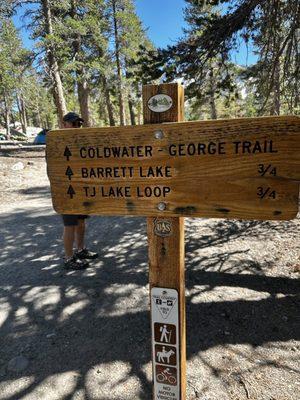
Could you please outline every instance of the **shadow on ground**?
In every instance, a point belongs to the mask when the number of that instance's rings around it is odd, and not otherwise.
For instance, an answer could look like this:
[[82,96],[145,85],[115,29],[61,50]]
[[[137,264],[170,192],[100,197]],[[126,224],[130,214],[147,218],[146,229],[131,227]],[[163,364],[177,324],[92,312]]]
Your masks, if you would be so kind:
[[24,189],[21,189],[17,190],[17,193],[25,196],[29,196],[32,199],[36,199],[41,197],[42,195],[44,199],[45,198],[50,198],[51,196],[49,185],[44,185],[46,186],[37,186]]
[[36,158],[45,159],[45,149],[40,149],[40,150],[33,148],[32,148],[30,152],[27,148],[24,152],[24,149],[18,149],[8,150],[4,148],[3,147],[0,151],[0,156],[3,157],[19,158],[23,158],[28,154],[30,154],[30,158]]
[[[91,371],[96,375],[100,386],[104,365],[121,362],[128,366],[126,376],[117,382],[119,386],[131,376],[138,381],[139,399],[151,399],[152,385],[144,369],[150,360],[150,331],[147,284],[148,278],[146,231],[145,220],[141,218],[94,217],[89,222],[89,240],[100,253],[100,258],[91,269],[83,272],[63,272],[60,265],[61,247],[60,239],[61,229],[60,217],[51,213],[48,209],[40,209],[35,212],[16,211],[13,215],[1,215],[0,265],[1,305],[5,311],[0,326],[0,372],[1,380],[12,381],[27,375],[34,378],[16,393],[6,395],[5,400],[18,400],[31,393],[51,376],[73,370],[75,383],[70,392],[59,398],[72,400],[75,392],[83,390],[85,399],[94,399],[87,384],[87,378]],[[293,230],[293,226],[286,222],[279,226],[266,222],[218,221],[210,224],[208,234],[202,235],[187,222],[187,274],[186,287],[191,294],[187,297],[187,357],[191,358],[199,352],[217,345],[232,344],[249,344],[255,346],[271,341],[286,341],[300,338],[299,320],[295,318],[299,305],[295,297],[300,285],[294,279],[268,277],[264,273],[269,261],[259,264],[249,259],[247,249],[236,252],[225,251],[203,257],[196,256],[197,250],[225,244],[238,238],[249,237],[264,239],[271,232]],[[196,302],[198,294],[227,286],[245,288],[265,293],[264,298],[259,300],[241,299],[227,302],[219,296],[218,301]],[[24,355],[30,362],[25,372],[12,372],[7,367],[10,360],[17,355]],[[238,253],[240,260],[235,269],[226,268]],[[102,391],[101,400],[111,399],[110,394]]]

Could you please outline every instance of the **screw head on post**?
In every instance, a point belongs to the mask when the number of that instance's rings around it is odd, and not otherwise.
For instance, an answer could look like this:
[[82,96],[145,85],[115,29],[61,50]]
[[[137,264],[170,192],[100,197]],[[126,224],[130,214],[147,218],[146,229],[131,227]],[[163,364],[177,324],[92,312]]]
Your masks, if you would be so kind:
[[160,211],[164,211],[166,208],[166,203],[162,202],[160,202],[159,204],[158,202],[157,209]]
[[158,139],[162,139],[164,136],[164,134],[162,130],[156,130],[154,133],[155,138]]

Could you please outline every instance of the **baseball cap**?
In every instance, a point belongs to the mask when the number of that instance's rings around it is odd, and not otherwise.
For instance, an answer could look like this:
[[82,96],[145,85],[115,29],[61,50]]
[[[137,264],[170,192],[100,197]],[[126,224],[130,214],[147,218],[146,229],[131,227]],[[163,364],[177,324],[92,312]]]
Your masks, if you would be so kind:
[[72,122],[79,121],[84,122],[84,121],[77,113],[73,112],[68,112],[68,113],[64,115],[63,120],[65,122]]

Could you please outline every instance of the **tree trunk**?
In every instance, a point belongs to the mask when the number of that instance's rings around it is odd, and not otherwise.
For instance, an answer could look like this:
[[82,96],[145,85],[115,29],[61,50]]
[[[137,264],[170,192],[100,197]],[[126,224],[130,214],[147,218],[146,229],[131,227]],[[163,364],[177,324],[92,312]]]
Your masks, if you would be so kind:
[[[77,92],[80,111],[81,116],[84,120],[83,126],[88,127],[92,126],[91,116],[90,109],[90,91],[87,80],[85,76],[85,72],[83,67],[77,66],[75,72],[76,76]],[[72,43],[74,51],[74,58],[78,61],[83,61],[80,56],[82,44],[82,38],[80,33],[76,33],[75,37],[73,38]],[[73,0],[71,3],[71,8],[70,13],[71,17],[75,20],[77,16],[77,2]]]
[[126,124],[125,117],[125,112],[123,95],[122,91],[123,83],[122,71],[121,67],[120,54],[120,48],[119,35],[117,23],[116,8],[116,1],[112,0],[113,14],[114,33],[115,41],[115,45],[116,61],[117,67],[118,85],[119,109],[120,125],[124,125]]
[[13,126],[14,129],[16,129],[16,121],[14,117],[14,115],[11,111],[11,119]]
[[141,125],[142,123],[143,112],[142,111],[142,103],[139,99],[137,106],[137,111],[138,125]]
[[88,86],[87,88],[87,83],[88,82],[79,80],[77,83],[78,97],[81,115],[84,120],[83,126],[88,127],[92,126],[91,119],[89,101],[89,94],[90,92]]
[[274,68],[275,68],[274,73],[274,114],[276,115],[280,115],[281,102],[280,93],[280,60],[278,59]]
[[5,119],[6,137],[8,141],[10,138],[10,111],[9,102],[7,98],[6,94],[4,94],[4,101],[5,115]]
[[8,141],[10,138],[10,113],[5,107],[5,117],[6,137]]
[[48,129],[52,129],[52,128],[48,114],[46,114],[45,119],[46,119],[45,124],[45,128]]
[[[48,64],[50,72],[50,76],[52,81],[53,89],[54,100],[58,115],[58,122],[60,127],[64,126],[63,125],[63,116],[67,112],[62,83],[58,64],[55,55],[54,49],[52,45],[47,47],[47,54]],[[45,28],[46,34],[53,35],[52,18],[50,4],[49,0],[41,0],[42,4],[42,9],[45,22]]]
[[36,117],[37,125],[38,127],[42,127],[42,123],[41,118],[40,109],[39,102],[37,102],[36,105]]
[[109,120],[110,126],[116,126],[114,116],[113,107],[110,96],[110,93],[108,88],[107,81],[105,76],[103,76],[103,84],[105,99],[107,109]]
[[214,77],[213,66],[212,66],[209,72],[209,99],[210,109],[211,119],[217,119],[217,113],[215,101],[215,82]]
[[23,96],[22,93],[20,99],[21,103],[21,107],[22,121],[23,126],[22,124],[23,133],[26,134],[27,132],[27,123],[26,108],[26,104]]
[[27,132],[27,122],[25,102],[23,97],[21,92],[21,94],[17,94],[16,98],[17,100],[17,105],[19,113],[20,120],[22,128],[22,131],[25,135]]
[[130,95],[129,94],[128,103],[130,115],[131,125],[136,125],[136,117],[134,109],[134,103]]
[[[101,101],[100,101],[98,105],[98,115],[101,122],[101,126],[110,126],[109,118],[107,109],[106,104],[102,104]],[[102,122],[103,120],[103,124]]]
[[31,120],[27,107],[25,107],[25,110],[24,110],[27,123],[27,126],[30,126]]

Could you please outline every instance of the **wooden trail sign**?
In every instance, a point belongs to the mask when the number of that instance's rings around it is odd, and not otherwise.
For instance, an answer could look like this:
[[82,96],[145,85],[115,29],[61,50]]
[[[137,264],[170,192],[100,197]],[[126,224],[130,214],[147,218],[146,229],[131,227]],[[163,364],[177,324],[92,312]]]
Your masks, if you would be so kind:
[[54,208],[58,213],[81,214],[212,217],[254,219],[291,219],[296,216],[298,209],[300,170],[300,117],[284,116],[210,121],[182,122],[135,126],[100,128],[68,129],[49,132],[47,139],[48,172],[50,180]]
[[273,117],[209,121],[183,122],[184,108],[183,88],[179,84],[145,85],[143,89],[144,119],[146,125],[121,127],[70,129],[49,132],[47,139],[47,161],[54,208],[58,213],[73,214],[125,215],[147,215],[147,230],[149,246],[149,275],[150,289],[154,399],[186,400],[186,359],[184,253],[184,216],[240,218],[245,219],[290,219],[296,216],[298,208],[300,173],[300,117]]

